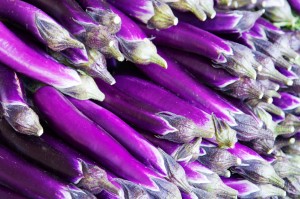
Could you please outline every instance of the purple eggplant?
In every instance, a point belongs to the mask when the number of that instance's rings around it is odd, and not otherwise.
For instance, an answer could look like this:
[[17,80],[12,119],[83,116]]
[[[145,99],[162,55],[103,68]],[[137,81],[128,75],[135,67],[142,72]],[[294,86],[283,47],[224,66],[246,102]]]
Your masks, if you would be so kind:
[[247,179],[255,183],[266,184],[272,184],[279,187],[284,187],[284,183],[283,179],[281,179],[270,164],[258,154],[254,151],[247,147],[241,144],[237,143],[236,142],[235,148],[229,149],[227,149],[229,152],[238,157],[242,160],[242,164],[238,166],[236,166],[232,168],[231,169],[233,173],[237,173]]
[[255,82],[257,81],[244,77],[240,78],[232,75],[222,69],[214,68],[212,63],[208,60],[206,58],[194,55],[184,52],[173,50],[164,49],[163,52],[167,54],[170,57],[176,60],[183,65],[198,79],[209,86],[211,86],[220,90],[231,96],[244,100],[250,98],[256,98],[261,99],[263,96],[262,88]]
[[93,199],[96,197],[89,193],[83,191],[73,185],[69,184],[69,185],[59,181],[52,177],[48,174],[23,159],[3,146],[0,147],[1,161],[1,169],[0,182],[8,186],[13,188],[20,193],[32,198],[57,198],[61,199],[65,198],[82,199]]
[[106,96],[106,100],[100,104],[105,107],[119,116],[137,127],[153,133],[161,138],[169,140],[180,143],[185,143],[191,141],[193,138],[201,136],[201,130],[192,120],[181,115],[178,115],[172,112],[167,111],[155,105],[147,103],[146,101],[133,98],[133,97],[123,92],[116,88],[106,87],[101,81],[97,81],[98,86],[103,90]]
[[286,196],[286,192],[283,190],[269,184],[263,185],[256,184],[258,185],[256,185],[247,180],[238,178],[230,178],[226,179],[224,178],[223,180],[225,184],[234,189],[238,191],[238,197],[242,199],[259,198],[266,198],[274,196],[282,196],[282,197]]
[[110,33],[114,34],[118,32],[121,28],[121,24],[122,22],[120,17],[110,9],[108,3],[102,2],[99,3],[99,0],[77,0],[77,1],[86,11],[91,17],[102,25],[106,26],[108,29]]
[[51,49],[55,51],[60,51],[64,50],[68,48],[80,48],[84,49],[84,45],[80,42],[72,37],[67,30],[60,25],[45,13],[41,10],[29,4],[19,0],[9,1],[11,0],[3,0],[0,4],[1,7],[5,7],[7,9],[1,9],[0,14],[1,18],[17,23],[25,28],[34,35],[34,37],[42,43],[46,45]]
[[88,15],[80,6],[75,0],[62,0],[64,1],[56,0],[47,1],[39,0],[27,0],[25,1],[41,9],[50,15],[58,21],[62,25],[72,34],[83,41],[88,47],[100,50],[100,52],[110,57],[113,57],[120,61],[125,60],[118,48],[118,42],[114,35],[110,33],[107,27],[99,24]]
[[288,0],[289,3],[292,9],[298,14],[300,14],[300,2],[297,0]]
[[119,190],[112,185],[107,179],[106,172],[102,169],[82,159],[79,154],[78,154],[67,147],[58,140],[46,135],[40,138],[34,138],[28,139],[24,136],[18,135],[2,120],[0,123],[0,131],[1,139],[15,151],[25,157],[38,163],[44,167],[57,174],[65,180],[78,186],[95,194],[102,191],[102,189],[106,189],[113,192],[113,193],[117,194]]
[[[172,182],[177,182],[180,184],[178,186],[182,185],[183,188],[188,187],[180,177],[180,168],[174,162],[169,164],[170,158],[163,153],[152,145],[144,138],[127,124],[118,117],[109,111],[94,103],[89,101],[81,101],[69,98],[70,101],[83,113],[94,121],[103,128],[111,135],[116,139],[126,148],[139,159],[147,166],[156,170],[161,173]],[[110,122],[114,120],[114,123]],[[137,142],[140,145],[136,145]]]
[[38,115],[30,108],[25,100],[25,95],[22,83],[15,72],[8,68],[0,64],[0,101],[1,107],[3,114],[3,116],[12,127],[17,131],[24,134],[29,135],[41,136],[43,133],[43,129],[39,121]]
[[204,22],[201,22],[201,23],[194,18],[190,15],[184,14],[176,15],[178,16],[180,20],[198,27],[204,30],[211,32],[224,34],[225,33],[241,33],[247,31],[252,28],[252,27],[257,19],[262,15],[264,11],[262,10],[254,12],[248,11],[238,10],[235,10],[231,11],[218,11],[216,15],[213,19],[209,19]]
[[[103,129],[85,116],[78,110],[62,95],[54,89],[48,86],[37,89],[34,95],[34,100],[35,104],[42,113],[51,126],[56,130],[58,134],[70,143],[72,143],[82,150],[90,154],[95,160],[119,175],[126,179],[139,184],[146,188],[148,193],[154,195],[159,193],[162,194],[166,194],[166,197],[175,197],[180,193],[176,186],[158,177],[158,175],[139,162],[122,146]],[[51,97],[51,99],[47,104],[43,102]],[[74,124],[69,126],[68,121]],[[60,122],[63,117],[64,123]],[[90,144],[92,140],[94,144]]]
[[[0,23],[1,36],[0,37],[0,61],[16,71],[23,74],[47,84],[48,84],[60,89],[68,88],[79,85],[81,83],[79,75],[75,71],[64,66],[56,62],[51,59],[44,56],[34,50],[28,46],[14,35],[3,23]],[[17,55],[18,59],[14,59]]]
[[133,0],[129,2],[125,0],[109,0],[109,2],[117,8],[119,9],[127,15],[128,15],[136,19],[145,24],[150,28],[163,29],[171,27],[169,26],[177,25],[178,21],[178,20],[174,15],[171,9],[167,4],[162,1],[156,0]]
[[285,111],[294,109],[300,106],[300,98],[299,98],[295,96],[285,92],[280,92],[281,98],[275,98],[273,103],[280,108]]
[[[112,6],[108,6],[110,10],[115,13],[121,18],[122,22],[120,31],[117,33],[121,50],[126,59],[130,61],[135,63],[144,64],[155,63],[167,69],[166,61],[157,54],[157,50],[155,46],[146,36],[136,23],[127,16]],[[91,3],[85,5],[87,9],[90,6],[96,9],[101,9],[107,5],[101,1],[94,1]],[[98,13],[93,13],[93,11],[90,11],[90,15],[95,15]]]

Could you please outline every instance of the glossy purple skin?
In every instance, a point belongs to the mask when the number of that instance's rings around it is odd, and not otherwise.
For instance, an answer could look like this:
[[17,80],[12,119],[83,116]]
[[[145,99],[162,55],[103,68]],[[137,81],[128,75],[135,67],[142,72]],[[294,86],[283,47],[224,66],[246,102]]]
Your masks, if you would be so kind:
[[202,173],[197,172],[190,167],[185,163],[180,163],[180,165],[184,168],[187,178],[189,181],[193,181],[195,183],[200,183],[198,184],[205,183],[210,183],[210,182],[205,175],[201,174]]
[[178,50],[170,49],[166,48],[162,50],[165,54],[172,58],[176,60],[195,75],[197,79],[198,79],[204,83],[217,88],[222,88],[235,82],[239,80],[239,77],[236,77],[230,74],[226,71],[223,69],[214,68],[212,62],[206,58],[194,54],[183,52]]
[[256,22],[256,23],[261,25],[267,29],[281,33],[283,33],[280,29],[267,20],[261,17],[262,18],[259,18]]
[[0,121],[0,136],[3,141],[14,150],[23,156],[28,158],[38,163],[44,167],[58,174],[66,180],[72,183],[77,183],[83,176],[81,168],[81,163],[79,159],[75,155],[71,153],[66,153],[50,145],[44,140],[45,134],[41,139],[35,137],[29,138],[25,135],[21,135],[16,132],[10,127],[8,123],[4,121]]
[[233,178],[222,178],[222,181],[228,186],[238,191],[238,195],[239,197],[246,196],[252,193],[256,192],[260,190],[256,185],[245,179],[241,178],[237,178],[231,177]]
[[80,78],[76,71],[65,66],[57,62],[50,58],[44,56],[35,50],[28,46],[22,41],[12,32],[0,22],[0,30],[1,34],[0,39],[0,62],[1,62],[16,71],[32,78],[53,86],[59,88],[66,88],[74,86],[79,85],[81,82]]
[[153,29],[149,29],[144,26],[142,26],[145,33],[150,37],[156,37],[153,41],[155,43],[161,45],[180,49],[186,51],[204,56],[218,63],[226,63],[227,61],[223,54],[232,54],[232,50],[230,46],[222,39],[206,31],[191,25],[183,22],[179,22],[177,26],[173,26],[167,29],[158,31]]
[[288,0],[289,3],[293,10],[298,14],[300,14],[300,1],[298,0]]
[[190,104],[178,97],[172,93],[157,85],[151,82],[134,76],[126,75],[117,75],[115,77],[117,82],[115,85],[116,87],[129,95],[135,98],[146,102],[154,105],[158,107],[163,111],[168,111],[185,117],[192,120],[200,127],[211,121],[211,116],[200,109]]
[[143,162],[147,166],[153,168],[157,170],[163,174],[166,174],[165,168],[163,162],[163,158],[158,150],[143,137],[125,122],[117,116],[111,112],[104,108],[88,100],[79,100],[69,97],[68,99],[84,114],[103,128],[121,144],[133,154],[137,158]]
[[274,98],[273,103],[275,105],[279,107],[284,110],[291,110],[296,108],[300,106],[300,98],[297,97],[291,94],[284,92],[280,92],[281,98]]
[[[219,33],[223,34],[224,33],[240,33],[248,30],[252,27],[255,22],[255,20],[257,17],[255,13],[254,12],[246,11],[232,10],[234,11],[224,11],[220,10],[213,19],[206,19],[204,22],[200,21],[191,14],[189,13],[184,13],[176,12],[176,16],[178,17],[180,21],[183,21],[210,32]],[[245,16],[247,19],[247,23],[248,21],[251,23],[248,23],[244,26],[239,25],[243,22],[246,21]],[[250,19],[253,18],[253,20]]]
[[131,1],[125,0],[108,0],[109,2],[110,3],[123,12],[128,16],[132,17],[142,22],[146,23],[147,21],[141,19],[144,18],[145,16],[149,16],[145,18],[149,20],[154,14],[154,8],[152,4],[151,0],[129,0]]
[[149,187],[153,187],[153,183],[149,176],[155,175],[153,172],[139,162],[122,146],[103,129],[85,116],[69,101],[61,94],[53,88],[48,86],[45,86],[36,91],[34,95],[34,103],[41,112],[41,113],[55,130],[58,135],[79,149],[89,154],[96,161],[125,179],[133,181]]
[[114,87],[108,87],[103,81],[95,79],[99,88],[105,95],[105,100],[102,102],[100,104],[117,115],[123,119],[139,128],[146,130],[154,134],[163,135],[167,134],[167,133],[176,131],[176,129],[171,126],[164,120],[157,115],[161,110],[157,107],[147,103],[140,100],[134,99],[134,98],[119,90]]
[[267,40],[267,36],[265,31],[263,27],[264,27],[264,26],[256,22],[252,28],[250,29],[252,30],[250,30],[253,35],[256,35],[257,38],[259,38]]
[[32,5],[27,3],[20,0],[3,0],[1,1],[0,2],[0,7],[5,8],[0,10],[0,16],[7,20],[9,20],[9,22],[13,22],[18,24],[19,25],[24,26],[24,28],[32,33],[35,37],[37,39],[44,44],[46,44],[46,43],[43,38],[40,34],[38,28],[36,24],[36,16],[42,16],[42,18],[45,18],[50,21],[53,21],[53,23],[56,23],[53,19],[41,10]]
[[297,74],[293,71],[292,70],[288,71],[287,69],[279,67],[276,67],[277,70],[282,74],[290,79],[295,80],[293,79],[297,79],[299,78]]
[[47,13],[54,18],[62,25],[67,29],[68,29],[71,34],[77,35],[85,31],[85,28],[81,25],[76,22],[77,21],[94,25],[97,23],[79,6],[79,4],[74,0],[50,0],[44,1],[46,0],[24,0],[27,2],[39,8]]
[[156,66],[155,64],[150,64],[146,66],[139,66],[138,68],[153,81],[171,91],[183,99],[194,105],[209,114],[214,113],[218,118],[223,119],[228,122],[229,125],[236,125],[235,121],[233,117],[229,115],[229,110],[233,113],[241,113],[241,111],[236,108],[223,98],[214,91],[195,80],[190,74],[184,71],[183,67],[178,64],[172,59],[171,59],[160,52],[158,53],[167,61],[168,65],[168,69],[166,70]]
[[18,194],[7,188],[6,187],[0,186],[0,198],[7,199],[26,199],[26,197],[24,197]]
[[69,191],[81,191],[74,186],[65,184],[53,178],[43,171],[29,163],[25,161],[15,154],[6,148],[0,145],[0,156],[1,154],[0,163],[0,168],[2,172],[0,172],[0,181],[5,184],[9,186],[14,188],[14,190],[27,196],[33,198],[41,199],[44,198],[63,199],[67,196],[70,196]]
[[17,75],[14,71],[9,68],[5,66],[0,63],[0,102],[3,103],[15,103],[13,102],[19,103],[26,104],[24,97],[22,86],[20,81]]
[[234,147],[235,148],[230,148],[226,150],[229,151],[229,152],[242,160],[248,160],[252,159],[265,161],[260,155],[251,149],[246,146],[243,145],[239,143],[236,143]]

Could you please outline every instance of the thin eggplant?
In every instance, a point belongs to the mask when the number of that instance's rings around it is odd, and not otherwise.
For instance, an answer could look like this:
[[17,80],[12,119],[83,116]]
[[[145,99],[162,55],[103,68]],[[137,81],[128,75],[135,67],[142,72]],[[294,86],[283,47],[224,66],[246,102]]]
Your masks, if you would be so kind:
[[[184,189],[189,189],[184,177],[182,177],[183,173],[179,165],[174,161],[170,163],[170,157],[156,148],[152,145],[144,138],[137,132],[122,120],[118,117],[109,111],[94,103],[89,101],[81,101],[69,98],[69,99],[78,109],[95,122],[102,127],[111,135],[116,139],[127,149],[136,157],[139,159],[147,166],[154,169],[159,172],[171,181]],[[137,147],[136,143],[140,143]],[[113,123],[110,121],[114,121]]]
[[[51,85],[59,89],[68,88],[79,85],[81,82],[79,75],[75,71],[60,64],[56,62],[51,59],[44,56],[34,50],[28,46],[22,41],[1,22],[0,23],[0,28],[1,32],[0,41],[0,62],[1,62],[16,71],[23,74],[47,84]],[[18,57],[18,59],[14,58]]]
[[226,71],[222,69],[214,68],[212,63],[208,59],[196,55],[192,55],[188,53],[169,49],[163,49],[162,51],[183,65],[198,79],[209,86],[211,86],[220,90],[233,97],[238,98],[242,100],[254,98],[262,99],[263,95],[262,88],[257,84],[255,80],[244,77],[239,78],[230,74]]
[[300,2],[297,0],[288,0],[289,3],[292,9],[298,14],[300,14]]
[[26,199],[26,197],[19,194],[15,192],[14,192],[10,189],[1,185],[0,186],[0,196],[1,198],[10,199]]
[[0,131],[1,139],[13,150],[25,157],[52,171],[65,180],[91,192],[91,193],[96,194],[100,192],[104,189],[111,191],[117,195],[119,190],[107,180],[107,175],[105,171],[97,166],[85,161],[78,153],[72,150],[66,146],[58,140],[53,138],[48,135],[45,135],[40,138],[29,138],[19,135],[8,126],[8,124],[1,120],[0,125]]
[[[111,170],[126,179],[144,186],[149,194],[155,195],[159,193],[165,196],[166,198],[171,197],[177,197],[180,193],[176,186],[158,177],[158,175],[135,159],[132,155],[103,129],[85,116],[61,94],[54,89],[48,86],[46,86],[37,90],[34,94],[34,102],[49,123],[57,132],[57,134],[83,151],[88,153],[98,162]],[[74,124],[69,126],[68,121]],[[43,102],[48,99],[48,104]],[[65,119],[63,124],[60,119]]]
[[147,25],[149,28],[164,29],[168,28],[174,25],[177,25],[178,21],[178,20],[174,15],[171,9],[167,4],[162,1],[156,0],[132,0],[129,2],[125,0],[109,0],[109,2],[117,8],[119,9],[127,15],[128,15],[134,18]]
[[50,15],[58,21],[62,25],[72,34],[83,41],[88,47],[100,50],[100,52],[104,54],[109,57],[113,57],[120,61],[124,60],[123,56],[119,50],[118,46],[118,42],[114,35],[110,34],[110,33],[107,27],[99,24],[88,15],[80,6],[75,0],[62,0],[64,1],[56,0],[45,1],[41,0],[27,0],[25,1],[41,9]]
[[38,115],[31,109],[25,100],[25,95],[22,83],[15,72],[3,65],[0,65],[0,102],[3,116],[6,120],[16,131],[24,134],[29,135],[41,136],[43,133],[43,128],[40,123]]
[[1,169],[0,182],[8,186],[13,188],[20,193],[32,198],[54,198],[61,199],[66,198],[79,199],[94,199],[95,196],[87,192],[85,192],[71,184],[66,184],[62,182],[57,180],[46,173],[20,157],[3,146],[0,147],[1,161]]
[[80,42],[72,37],[66,29],[60,25],[49,16],[41,10],[31,5],[20,0],[16,0],[12,1],[8,0],[4,0],[0,2],[0,6],[4,8],[0,10],[0,17],[11,22],[17,23],[22,26],[27,30],[32,33],[37,40],[46,45],[51,49],[55,51],[60,51],[64,50],[68,48],[83,48],[84,50],[84,45]]
[[280,108],[285,111],[291,110],[296,108],[300,106],[300,98],[297,97],[291,94],[284,92],[280,92],[281,98],[275,98],[273,103]]
[[228,34],[233,33],[241,33],[247,31],[252,28],[252,27],[257,19],[263,14],[264,10],[256,11],[256,12],[240,10],[235,10],[231,11],[218,11],[216,15],[213,19],[208,19],[204,22],[201,22],[201,23],[190,15],[184,14],[176,15],[179,17],[180,21],[185,21],[183,22],[189,23],[204,30],[211,32],[224,34],[224,33]]

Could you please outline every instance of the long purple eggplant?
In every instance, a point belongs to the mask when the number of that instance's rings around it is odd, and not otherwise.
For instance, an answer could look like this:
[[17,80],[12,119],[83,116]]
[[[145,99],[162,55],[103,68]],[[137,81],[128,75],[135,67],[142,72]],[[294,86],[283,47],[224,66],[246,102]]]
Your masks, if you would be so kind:
[[[48,86],[41,88],[34,93],[34,100],[35,104],[42,113],[51,126],[58,132],[56,133],[67,141],[82,150],[88,153],[98,162],[124,178],[128,180],[132,181],[145,187],[148,193],[152,195],[161,194],[168,198],[169,197],[177,197],[180,193],[176,186],[158,177],[156,173],[149,169],[139,162],[123,147],[103,129],[85,116],[78,110],[62,95],[54,89]],[[65,122],[64,123],[60,122],[62,118]],[[44,103],[46,99],[49,103]]]
[[2,111],[4,117],[11,126],[17,131],[24,134],[29,135],[41,136],[43,133],[43,129],[39,121],[39,117],[28,105],[25,100],[25,96],[23,86],[21,81],[18,77],[16,73],[11,70],[3,65],[0,65],[0,102]]
[[112,184],[107,179],[107,175],[105,171],[97,166],[82,159],[79,154],[78,154],[67,147],[58,140],[46,135],[41,138],[33,138],[29,139],[26,137],[16,134],[4,121],[0,121],[0,131],[1,139],[12,149],[20,154],[25,157],[38,163],[44,167],[54,172],[63,179],[95,194],[100,192],[104,189],[111,191],[115,194],[118,194],[119,190]]
[[274,186],[268,184],[266,185],[261,185],[257,184],[257,185],[254,184],[249,181],[242,178],[224,178],[223,180],[225,184],[234,189],[238,191],[238,197],[242,199],[259,198],[266,198],[274,196],[280,196],[285,197],[287,193],[283,190]]
[[200,22],[194,18],[190,15],[184,14],[176,15],[178,16],[180,20],[193,25],[207,31],[217,33],[241,33],[250,29],[251,29],[257,19],[262,15],[264,11],[262,10],[254,12],[250,11],[236,10],[232,10],[234,11],[218,11],[216,15],[213,19],[208,19],[204,22]]
[[[120,31],[116,34],[119,39],[120,47],[122,52],[126,59],[134,63],[143,64],[155,63],[167,69],[167,65],[164,59],[157,54],[157,50],[155,46],[147,37],[137,24],[133,21],[127,16],[117,9],[112,6],[109,6],[109,9],[115,13],[121,18],[122,22]],[[100,1],[91,1],[91,0],[85,4],[84,3],[84,8],[92,7],[95,9],[101,9],[107,5]],[[98,13],[93,14],[91,10],[91,15],[94,15]]]
[[[180,22],[177,26],[164,30],[157,31],[148,29],[143,27],[144,32],[150,37],[155,37],[154,43],[161,45],[175,48],[179,49],[204,56],[214,61],[215,63],[215,67],[223,68],[227,70],[231,73],[241,76],[247,76],[253,79],[256,79],[256,71],[254,70],[254,66],[257,66],[260,71],[262,66],[253,59],[254,55],[252,54],[251,50],[244,46],[229,42],[222,39],[206,31],[186,23]],[[188,40],[183,38],[193,38]]]
[[[182,181],[180,169],[175,162],[170,163],[170,158],[163,153],[152,145],[144,138],[137,132],[122,120],[114,114],[98,105],[97,105],[90,101],[82,101],[69,98],[70,101],[82,112],[92,120],[94,121],[103,128],[127,149],[136,157],[140,160],[147,166],[156,170],[162,174],[171,181],[176,183],[176,182],[184,188],[188,187],[185,183],[184,177]],[[137,146],[136,143],[140,143]]]
[[272,184],[276,186],[283,187],[284,187],[284,180],[280,178],[271,165],[264,159],[261,156],[251,149],[241,144],[237,143],[234,148],[230,149],[227,149],[229,152],[238,157],[242,160],[242,164],[239,166],[233,167],[231,170],[235,173],[237,173],[247,179],[255,183],[266,184]]
[[216,117],[225,121],[231,126],[242,126],[245,131],[253,121],[254,122],[252,117],[244,113],[215,92],[214,92],[197,81],[182,69],[180,65],[165,56],[164,57],[167,61],[169,66],[166,72],[157,68],[153,65],[149,65],[145,67],[139,67],[140,70],[148,76],[151,80],[175,93],[180,97],[186,100],[202,110],[210,114],[214,113]]
[[[81,83],[79,75],[75,71],[64,66],[56,62],[49,58],[43,56],[28,46],[14,35],[3,23],[0,23],[1,36],[0,37],[0,61],[17,72],[21,73],[28,76],[32,78],[53,86],[60,89],[64,88],[68,88],[79,85]],[[14,58],[18,57],[18,59]]]
[[126,14],[136,19],[145,24],[150,28],[163,29],[171,27],[169,26],[177,25],[178,21],[178,20],[174,15],[171,9],[167,4],[162,1],[156,0],[132,0],[129,2],[125,0],[109,0],[109,2]]
[[64,1],[56,0],[45,1],[41,0],[26,0],[26,2],[30,3],[41,9],[50,15],[54,18],[70,32],[70,33],[84,41],[85,44],[91,48],[97,49],[104,54],[110,57],[111,56],[115,58],[120,61],[124,60],[123,56],[119,50],[118,46],[118,42],[114,35],[110,34],[108,28],[99,24],[94,20],[85,12],[81,8],[79,4],[74,0],[62,0]]
[[16,193],[10,189],[7,188],[1,185],[0,186],[0,196],[1,198],[10,199],[26,199],[26,197],[21,195],[17,193]]
[[[222,147],[230,147],[230,145],[234,144],[236,140],[235,137],[235,131],[231,129],[227,124],[213,116],[211,116],[203,111],[186,102],[175,95],[160,87],[150,82],[134,76],[126,75],[116,75],[117,82],[116,87],[131,96],[149,103],[159,107],[165,111],[169,111],[176,114],[181,115],[187,118],[192,120],[198,127],[202,133],[201,137],[211,138],[215,134],[215,141]],[[152,98],[156,95],[155,99]]]
[[60,25],[45,13],[41,10],[29,4],[19,0],[9,1],[11,0],[4,0],[0,2],[0,6],[4,8],[0,10],[0,14],[1,18],[3,18],[12,22],[18,23],[19,25],[23,26],[34,35],[37,40],[46,45],[51,49],[55,51],[60,51],[64,50],[68,48],[84,48],[83,44],[72,37],[67,30]]
[[263,94],[261,86],[257,84],[255,80],[244,77],[239,78],[230,74],[226,71],[222,69],[214,68],[210,60],[206,59],[206,58],[195,55],[188,53],[175,50],[167,49],[163,49],[162,51],[172,58],[176,60],[183,65],[198,79],[209,86],[211,86],[220,90],[233,97],[238,98],[244,100],[250,98],[256,98],[261,99],[263,96]]
[[69,184],[69,185],[57,180],[46,173],[23,159],[3,146],[1,146],[0,149],[1,158],[0,162],[1,168],[0,182],[8,186],[13,188],[20,193],[32,198],[54,198],[61,199],[65,198],[80,199],[93,199],[96,197],[89,193],[83,191],[73,185]]
[[106,96],[106,100],[100,104],[105,107],[119,116],[128,122],[134,125],[139,128],[146,130],[161,138],[169,140],[180,143],[185,143],[190,141],[196,137],[202,136],[202,132],[200,128],[190,119],[180,115],[167,111],[157,106],[138,99],[136,99],[130,96],[116,88],[107,87],[101,81],[97,81],[98,86],[102,89]]

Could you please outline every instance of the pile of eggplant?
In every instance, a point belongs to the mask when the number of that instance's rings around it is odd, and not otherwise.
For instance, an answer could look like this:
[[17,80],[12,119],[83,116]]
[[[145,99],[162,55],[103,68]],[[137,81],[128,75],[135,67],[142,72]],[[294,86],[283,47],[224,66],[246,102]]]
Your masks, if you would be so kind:
[[0,199],[7,199],[181,199],[251,199],[283,199],[300,198],[300,0],[44,0],[0,0]]

